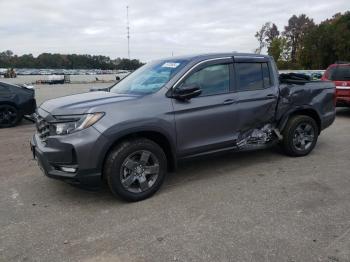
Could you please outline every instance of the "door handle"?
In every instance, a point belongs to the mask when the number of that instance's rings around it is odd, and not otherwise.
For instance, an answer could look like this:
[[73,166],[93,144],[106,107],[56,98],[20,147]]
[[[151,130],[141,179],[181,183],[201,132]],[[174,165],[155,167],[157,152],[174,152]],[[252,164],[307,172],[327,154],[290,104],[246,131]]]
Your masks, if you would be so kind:
[[228,99],[224,101],[223,104],[225,105],[229,105],[235,103],[235,99]]
[[270,98],[274,98],[277,97],[273,94],[269,94],[265,97]]

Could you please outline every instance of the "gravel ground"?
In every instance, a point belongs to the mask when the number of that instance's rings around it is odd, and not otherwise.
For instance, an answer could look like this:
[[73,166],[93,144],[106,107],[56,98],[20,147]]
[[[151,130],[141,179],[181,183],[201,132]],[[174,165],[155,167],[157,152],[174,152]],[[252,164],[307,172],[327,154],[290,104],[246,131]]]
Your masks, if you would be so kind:
[[89,90],[93,87],[100,87],[98,88],[108,87],[113,85],[113,83],[92,83],[88,84],[75,84],[53,85],[37,85],[35,86],[36,98],[38,106],[43,102],[46,100],[58,97],[61,97],[70,94],[76,94],[85,92],[89,92]]
[[[105,186],[95,192],[85,191],[44,176],[31,156],[29,148],[29,140],[34,131],[34,125],[24,121],[18,127],[0,130],[0,261],[198,261],[350,261],[350,146],[350,109],[340,109],[335,124],[322,133],[313,154],[302,158],[293,158],[285,156],[275,149],[204,158],[181,164],[178,171],[169,175],[162,189],[154,197],[138,203],[125,203],[113,197]],[[38,100],[63,94],[63,89],[44,87],[37,90]],[[88,90],[86,86],[75,87],[70,90]]]
[[[63,76],[40,75],[39,75],[20,75],[15,78],[1,78],[0,76],[0,81],[9,83],[18,84],[27,84],[36,83],[36,81],[44,80],[48,80],[54,78],[54,77],[63,78]],[[96,81],[96,77],[99,81],[109,81],[113,82],[116,78],[116,74],[105,74],[101,75],[69,75],[70,79],[72,83],[81,82],[87,83]],[[117,75],[121,78],[125,76],[125,74],[119,74]]]

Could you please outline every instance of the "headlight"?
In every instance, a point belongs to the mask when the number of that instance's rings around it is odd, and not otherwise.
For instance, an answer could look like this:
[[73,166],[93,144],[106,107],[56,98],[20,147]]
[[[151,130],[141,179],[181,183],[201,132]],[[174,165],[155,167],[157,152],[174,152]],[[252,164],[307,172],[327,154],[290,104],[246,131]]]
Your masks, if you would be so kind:
[[94,124],[104,116],[104,113],[87,113],[89,114],[77,115],[68,115],[54,116],[57,121],[55,122],[51,122],[51,130],[54,135],[64,135],[76,132],[82,130],[91,126]]

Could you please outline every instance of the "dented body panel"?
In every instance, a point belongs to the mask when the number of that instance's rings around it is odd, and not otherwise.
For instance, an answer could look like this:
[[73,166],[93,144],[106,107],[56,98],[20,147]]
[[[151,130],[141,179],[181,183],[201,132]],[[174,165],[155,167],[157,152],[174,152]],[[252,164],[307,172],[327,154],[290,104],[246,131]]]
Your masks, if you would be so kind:
[[298,112],[305,111],[312,113],[317,116],[316,120],[320,127],[320,131],[332,124],[335,118],[335,107],[334,103],[335,87],[332,82],[318,81],[313,81],[303,84],[280,84],[280,90],[287,89],[288,96],[280,96],[276,113],[276,121],[278,124],[278,128],[282,130],[288,119],[292,115]]

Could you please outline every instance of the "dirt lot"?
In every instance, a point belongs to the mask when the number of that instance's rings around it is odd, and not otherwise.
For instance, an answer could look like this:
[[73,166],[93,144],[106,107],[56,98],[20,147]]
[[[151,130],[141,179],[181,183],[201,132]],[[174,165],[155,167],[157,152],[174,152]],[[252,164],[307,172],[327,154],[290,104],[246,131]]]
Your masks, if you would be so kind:
[[[182,164],[177,172],[169,175],[163,188],[153,198],[137,203],[126,203],[114,198],[105,187],[96,192],[88,192],[45,177],[32,159],[29,147],[29,140],[34,131],[34,126],[26,121],[16,128],[0,130],[0,261],[290,261],[350,261],[350,109],[341,109],[333,126],[323,132],[313,153],[305,158],[291,158],[280,154],[279,150],[275,149],[200,159]],[[39,100],[63,94],[64,91],[42,87],[42,91],[37,92]]]

